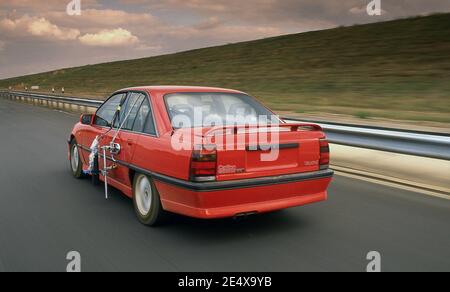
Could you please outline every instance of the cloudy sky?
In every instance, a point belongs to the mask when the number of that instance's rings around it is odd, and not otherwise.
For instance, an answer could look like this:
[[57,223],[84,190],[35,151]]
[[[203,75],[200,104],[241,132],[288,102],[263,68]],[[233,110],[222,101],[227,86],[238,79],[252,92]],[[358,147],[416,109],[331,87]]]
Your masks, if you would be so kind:
[[61,68],[116,60],[136,58],[163,54],[203,47],[255,39],[278,35],[330,28],[337,26],[388,20],[402,17],[440,12],[450,12],[450,0],[381,0],[382,16],[368,16],[366,8],[370,0],[163,0],[81,0],[81,15],[68,15],[66,9],[71,0],[0,0],[0,79]]

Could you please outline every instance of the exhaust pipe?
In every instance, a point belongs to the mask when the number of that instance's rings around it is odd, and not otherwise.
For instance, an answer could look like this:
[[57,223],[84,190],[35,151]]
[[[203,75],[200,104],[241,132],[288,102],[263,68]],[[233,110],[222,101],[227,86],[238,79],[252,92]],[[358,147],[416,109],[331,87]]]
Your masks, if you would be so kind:
[[237,221],[245,219],[249,217],[250,216],[258,214],[260,212],[254,211],[250,212],[245,212],[236,214],[232,219]]

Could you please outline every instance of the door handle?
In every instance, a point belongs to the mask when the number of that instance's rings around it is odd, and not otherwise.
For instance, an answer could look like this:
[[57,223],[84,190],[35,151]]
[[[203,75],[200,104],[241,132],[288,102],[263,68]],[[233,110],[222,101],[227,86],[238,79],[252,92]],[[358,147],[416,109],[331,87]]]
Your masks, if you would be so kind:
[[127,142],[127,144],[131,146],[132,145],[134,144],[134,140],[130,139],[128,139]]

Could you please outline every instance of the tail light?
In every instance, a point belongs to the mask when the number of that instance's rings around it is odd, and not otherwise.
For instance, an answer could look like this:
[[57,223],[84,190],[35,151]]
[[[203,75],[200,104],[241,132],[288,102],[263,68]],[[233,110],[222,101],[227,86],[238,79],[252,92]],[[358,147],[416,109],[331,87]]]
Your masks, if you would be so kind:
[[[214,150],[206,149],[203,147],[195,147],[195,150],[193,152],[191,162],[190,176],[192,181],[198,182],[202,182],[215,181],[217,172],[217,151],[214,147]],[[207,148],[212,148],[211,146]]]
[[320,142],[320,162],[319,162],[321,170],[330,168],[329,167],[330,161],[330,149],[328,140],[324,139],[321,139]]

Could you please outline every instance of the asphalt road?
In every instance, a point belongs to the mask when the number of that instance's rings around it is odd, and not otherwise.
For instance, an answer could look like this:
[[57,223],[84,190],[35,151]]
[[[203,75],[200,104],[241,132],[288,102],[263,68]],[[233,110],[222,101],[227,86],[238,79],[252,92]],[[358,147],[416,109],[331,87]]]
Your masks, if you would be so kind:
[[78,116],[0,99],[0,271],[65,271],[67,263],[66,254],[74,249],[82,254],[82,271],[331,271],[365,271],[367,263],[366,256],[370,250],[382,253],[382,271],[450,271],[450,201],[352,179],[337,176],[330,190],[330,198],[327,202],[249,218],[243,221],[224,220],[204,221],[173,215],[169,223],[156,229],[140,225],[135,217],[131,201],[115,190],[111,199],[105,201],[102,186],[94,187],[89,180],[73,180],[68,167],[66,139]]

